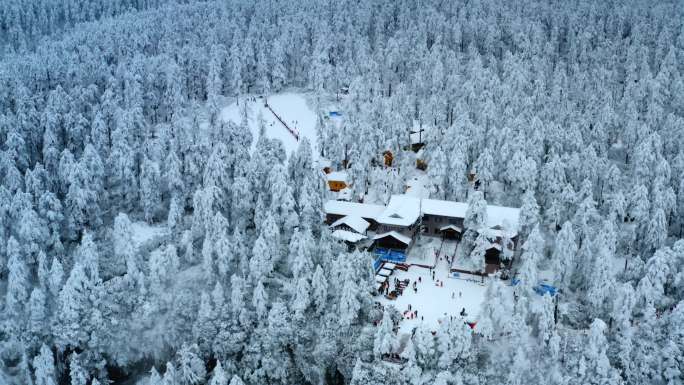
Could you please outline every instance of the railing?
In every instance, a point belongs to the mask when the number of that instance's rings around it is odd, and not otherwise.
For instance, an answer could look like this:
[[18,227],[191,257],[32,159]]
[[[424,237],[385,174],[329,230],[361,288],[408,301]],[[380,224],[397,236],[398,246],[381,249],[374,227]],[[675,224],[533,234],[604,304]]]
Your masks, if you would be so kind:
[[268,109],[277,119],[290,133],[298,142],[299,140],[299,133],[288,126],[285,122],[271,107],[268,103],[266,99],[265,100],[265,105]]
[[444,238],[442,238],[439,249],[438,250],[436,256],[436,258],[439,258],[441,254],[442,249],[445,242],[444,243]]

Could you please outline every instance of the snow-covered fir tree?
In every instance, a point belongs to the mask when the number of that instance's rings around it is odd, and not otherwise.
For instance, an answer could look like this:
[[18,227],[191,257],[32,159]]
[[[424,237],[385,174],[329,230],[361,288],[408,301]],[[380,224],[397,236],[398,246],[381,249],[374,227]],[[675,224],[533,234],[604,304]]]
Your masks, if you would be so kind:
[[[0,2],[0,383],[45,385],[118,383],[247,385],[266,384],[681,384],[684,377],[684,240],[684,10],[678,1],[566,2],[481,0],[477,2],[401,1],[351,2],[96,0],[89,1],[13,0]],[[498,248],[503,271],[480,278],[483,299],[478,314],[443,319],[437,328],[375,303],[391,301],[375,293],[371,254],[337,240],[327,226],[326,201],[339,199],[386,205],[395,193],[466,203],[459,245],[439,252],[485,275]],[[337,195],[329,191],[323,167],[329,164],[332,171],[346,171],[349,190]],[[500,206],[520,208],[516,222],[491,228]],[[413,253],[429,239],[418,224]],[[298,116],[297,99],[311,112],[309,117]],[[418,326],[408,332],[401,326],[411,319]],[[369,244],[376,231],[375,222],[365,235]],[[414,177],[424,188],[406,186]]]

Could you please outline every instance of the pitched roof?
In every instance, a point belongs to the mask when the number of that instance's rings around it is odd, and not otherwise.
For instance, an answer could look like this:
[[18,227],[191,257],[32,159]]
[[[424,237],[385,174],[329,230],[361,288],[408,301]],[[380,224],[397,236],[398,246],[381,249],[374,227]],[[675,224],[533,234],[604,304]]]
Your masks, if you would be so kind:
[[390,231],[390,232],[374,235],[373,240],[381,239],[389,236],[409,246],[411,242],[411,238],[394,231]]
[[462,228],[454,225],[453,224],[449,224],[449,225],[444,226],[439,229],[440,231],[451,230],[458,232],[462,232]]
[[353,243],[355,243],[361,240],[366,238],[366,236],[356,233],[350,231],[342,230],[335,230],[332,234],[333,237],[341,240]]
[[[458,218],[464,218],[468,207],[467,203],[432,199],[421,199],[408,195],[403,194],[392,196],[387,206],[361,203],[338,201],[329,201],[325,203],[324,209],[327,214],[347,216],[349,215],[376,220],[383,224],[399,226],[409,226],[415,223],[421,215],[431,215]],[[504,222],[508,222],[509,237],[517,236],[520,208],[505,207],[492,205],[487,205],[487,225],[493,233],[501,235]]]
[[385,206],[379,205],[332,200],[328,200],[324,205],[324,210],[326,214],[346,216],[356,216],[375,220],[385,209]]
[[502,229],[493,228],[488,230],[488,235],[489,237],[498,238],[504,238],[505,234],[507,238],[511,239],[518,235],[518,232],[515,230],[511,230],[507,232],[506,231]]
[[339,181],[347,183],[347,181],[348,175],[346,171],[336,171],[328,174],[326,174],[328,182],[329,181]]
[[[423,199],[421,207],[422,214],[451,217],[456,218],[464,218],[468,207],[467,203],[430,199]],[[517,234],[518,224],[518,220],[520,209],[514,208],[491,205],[487,205],[487,227],[492,228],[498,226],[502,227],[505,221],[509,222],[510,231]]]
[[341,225],[345,225],[349,227],[358,233],[363,235],[370,225],[368,222],[359,216],[355,215],[349,215],[341,218],[330,225],[330,228],[334,228]]
[[504,222],[508,222],[508,230],[516,234],[517,234],[519,223],[520,208],[505,207],[501,206],[487,205],[487,223],[488,227],[492,228],[496,226],[500,226],[504,229]]
[[386,208],[377,219],[378,222],[384,224],[400,226],[409,226],[415,223],[420,216],[420,199],[406,195],[393,195],[390,199],[389,203]]
[[442,216],[458,218],[464,218],[468,206],[466,203],[451,201],[428,199],[423,199],[421,210],[423,214]]

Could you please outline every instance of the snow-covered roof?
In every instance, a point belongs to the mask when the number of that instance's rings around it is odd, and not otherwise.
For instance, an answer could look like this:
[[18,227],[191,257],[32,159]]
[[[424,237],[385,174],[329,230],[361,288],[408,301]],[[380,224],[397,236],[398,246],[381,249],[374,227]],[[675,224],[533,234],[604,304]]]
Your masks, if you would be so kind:
[[502,246],[500,244],[496,243],[490,243],[487,249],[495,249],[499,251],[503,250],[502,249]]
[[[401,226],[409,226],[417,221],[421,214],[457,218],[464,218],[468,205],[462,202],[428,199],[422,199],[404,194],[392,196],[387,206],[361,203],[338,201],[329,201],[325,203],[324,209],[327,214],[347,216],[355,216],[373,219],[382,224]],[[517,235],[520,209],[500,206],[487,205],[487,225],[492,236],[503,236],[503,228],[507,228],[509,239]],[[503,225],[508,222],[508,227]]]
[[353,193],[351,189],[346,187],[345,188],[340,190],[337,194],[337,199],[340,200],[350,201],[352,198]]
[[364,203],[349,202],[333,200],[329,200],[324,205],[324,211],[328,214],[346,216],[357,216],[363,218],[367,218],[375,220],[385,209],[385,207],[381,205],[368,204]]
[[515,208],[498,206],[488,205],[487,208],[487,225],[491,228],[498,226],[505,228],[504,223],[508,221],[508,230],[517,234],[518,228],[518,224],[520,212],[520,208]]
[[347,183],[348,177],[348,175],[346,171],[336,171],[328,174],[327,175],[327,180],[330,181],[338,181]]
[[[468,207],[467,203],[432,199],[423,199],[421,207],[422,214],[451,217],[456,218],[464,218]],[[487,227],[492,228],[498,226],[503,227],[504,222],[508,222],[510,229],[513,233],[517,234],[518,224],[518,220],[520,209],[500,206],[487,205]]]
[[468,206],[466,203],[451,201],[428,199],[423,199],[421,209],[423,214],[459,218],[465,218],[465,214],[467,210]]
[[487,234],[491,237],[496,238],[504,238],[504,234],[506,234],[509,239],[513,238],[518,235],[517,231],[510,231],[506,232],[505,230],[501,229],[489,229]]
[[377,219],[378,222],[384,224],[402,226],[409,226],[415,223],[418,219],[420,215],[420,199],[418,198],[406,195],[393,195],[390,199],[389,203],[386,208]]
[[366,236],[353,232],[345,230],[335,230],[332,234],[333,237],[341,240],[353,243],[355,243],[361,240],[366,238]]
[[330,225],[331,229],[341,225],[345,225],[349,227],[355,231],[360,234],[364,234],[370,225],[368,222],[359,216],[355,215],[350,215],[341,218]]
[[319,158],[317,161],[318,167],[322,169],[326,167],[330,167],[332,166],[332,162],[330,160],[323,158]]
[[449,225],[444,226],[439,229],[440,231],[451,230],[458,232],[462,232],[462,228],[454,225],[453,224],[449,224]]
[[411,244],[411,238],[394,231],[390,231],[390,232],[374,235],[373,240],[381,239],[389,236],[394,238],[407,245]]

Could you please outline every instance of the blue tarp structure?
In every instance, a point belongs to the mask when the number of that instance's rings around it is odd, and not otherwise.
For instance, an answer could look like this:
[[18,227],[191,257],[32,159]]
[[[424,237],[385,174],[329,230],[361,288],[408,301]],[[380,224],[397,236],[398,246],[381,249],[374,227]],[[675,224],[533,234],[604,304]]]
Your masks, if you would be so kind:
[[330,117],[340,117],[343,115],[340,112],[336,111],[330,111],[329,114]]
[[397,263],[402,263],[406,261],[406,255],[405,253],[401,251],[392,250],[386,255],[385,260],[386,260],[390,262]]
[[542,283],[534,287],[534,291],[541,296],[545,294],[549,294],[551,296],[555,296],[557,292],[557,290],[554,286]]
[[[551,297],[556,295],[558,291],[556,287],[549,284],[544,283],[540,283],[533,288],[533,289],[538,295],[542,296],[548,293]],[[517,286],[521,281],[517,278],[513,278],[511,281],[511,286]]]
[[390,251],[389,250],[384,248],[376,247],[373,251],[376,255],[381,256],[386,254]]
[[375,270],[377,271],[380,267],[383,262],[400,263],[404,263],[406,260],[406,255],[404,252],[400,251],[382,248],[375,248],[373,251],[376,257],[376,258],[373,264]]
[[382,265],[383,262],[381,258],[377,258],[373,263],[374,271],[378,271]]

